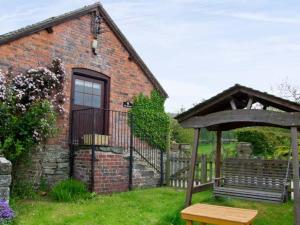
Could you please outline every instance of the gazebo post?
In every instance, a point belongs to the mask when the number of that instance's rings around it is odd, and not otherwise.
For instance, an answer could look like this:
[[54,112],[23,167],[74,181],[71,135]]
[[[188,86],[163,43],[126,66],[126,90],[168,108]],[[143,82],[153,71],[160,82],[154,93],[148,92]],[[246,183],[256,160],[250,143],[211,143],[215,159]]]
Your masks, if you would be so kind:
[[300,198],[299,179],[299,159],[298,146],[297,139],[298,135],[298,131],[296,127],[291,127],[291,139],[293,154],[293,183],[294,189],[293,187],[294,193],[294,224],[296,225],[300,225]]
[[196,128],[194,132],[194,141],[192,154],[190,168],[188,176],[188,181],[186,195],[185,207],[187,207],[191,205],[191,204],[193,189],[194,180],[195,168],[197,157],[199,142],[200,132],[200,128]]
[[221,166],[221,149],[222,145],[221,141],[222,135],[222,131],[217,131],[216,133],[217,139],[216,146],[216,150],[215,167],[215,177],[218,178],[221,176],[220,168]]

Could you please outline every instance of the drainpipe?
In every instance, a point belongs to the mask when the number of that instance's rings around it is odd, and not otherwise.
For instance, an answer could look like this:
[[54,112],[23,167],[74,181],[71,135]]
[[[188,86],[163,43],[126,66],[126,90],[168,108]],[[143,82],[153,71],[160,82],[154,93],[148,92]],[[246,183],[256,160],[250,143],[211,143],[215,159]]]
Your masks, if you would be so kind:
[[92,116],[93,120],[92,129],[92,146],[91,163],[91,192],[94,192],[94,181],[95,165],[95,109],[91,109],[93,110],[93,114]]

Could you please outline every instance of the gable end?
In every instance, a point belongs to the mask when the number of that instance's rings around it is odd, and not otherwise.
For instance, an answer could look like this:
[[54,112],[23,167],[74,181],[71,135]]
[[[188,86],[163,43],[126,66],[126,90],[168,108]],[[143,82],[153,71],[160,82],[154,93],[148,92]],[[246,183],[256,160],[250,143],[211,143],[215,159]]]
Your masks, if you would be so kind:
[[77,10],[72,11],[56,17],[52,17],[46,20],[40,22],[8,33],[0,36],[0,45],[4,45],[21,38],[36,33],[40,31],[45,30],[49,33],[53,32],[52,27],[65,22],[96,11],[98,10],[100,14],[113,32],[123,45],[130,55],[129,59],[135,61],[142,70],[153,85],[160,93],[163,97],[167,98],[169,96],[164,89],[149,69],[121,31],[117,26],[109,15],[100,3],[95,3],[95,4],[87,6]]

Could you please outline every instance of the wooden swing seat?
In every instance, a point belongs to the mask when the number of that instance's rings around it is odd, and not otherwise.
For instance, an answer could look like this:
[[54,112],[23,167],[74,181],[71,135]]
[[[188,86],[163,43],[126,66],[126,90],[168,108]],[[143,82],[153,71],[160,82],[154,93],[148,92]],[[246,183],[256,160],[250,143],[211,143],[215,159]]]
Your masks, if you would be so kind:
[[286,201],[288,193],[287,170],[287,162],[282,160],[271,160],[249,159],[225,159],[223,162],[221,171],[224,177],[214,179],[214,183],[213,192],[216,197],[222,196],[226,196],[261,201],[278,202],[278,203]]

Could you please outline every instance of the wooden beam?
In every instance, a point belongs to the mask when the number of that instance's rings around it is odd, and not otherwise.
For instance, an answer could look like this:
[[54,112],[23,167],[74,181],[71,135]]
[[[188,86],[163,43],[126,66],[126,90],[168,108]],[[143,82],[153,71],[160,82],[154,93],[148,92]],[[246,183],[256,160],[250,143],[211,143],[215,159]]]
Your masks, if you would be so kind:
[[222,131],[217,131],[216,134],[217,138],[216,149],[215,168],[215,177],[218,178],[221,176],[221,149],[222,145],[221,141],[222,137]]
[[247,95],[255,96],[255,98],[259,98],[260,102],[263,103],[263,102],[270,105],[268,106],[272,106],[276,108],[284,110],[284,111],[288,109],[288,111],[299,111],[300,108],[298,103],[293,102],[289,102],[285,99],[284,99],[274,96],[261,92],[247,88],[248,89],[243,89],[243,92],[249,94]]
[[272,125],[280,127],[300,127],[300,112],[291,112],[293,113],[286,112],[282,112],[263,110],[259,110],[251,109],[253,110],[240,109],[235,110],[229,110],[208,114],[204,116],[198,116],[190,118],[180,123],[184,128],[201,128],[208,127],[225,124],[235,123],[238,125],[244,123],[253,123],[256,125]]
[[237,109],[237,107],[235,103],[234,99],[231,99],[230,104],[232,109],[235,110]]
[[195,172],[195,168],[197,156],[198,149],[199,143],[200,133],[200,129],[195,129],[194,134],[194,142],[192,156],[191,161],[190,168],[188,176],[188,184],[186,193],[186,197],[185,206],[187,207],[191,205],[192,196],[193,190],[194,178]]
[[291,139],[293,154],[293,172],[294,198],[294,224],[296,225],[300,225],[300,198],[299,179],[299,156],[297,139],[298,137],[298,132],[296,127],[291,127]]
[[251,109],[253,102],[253,97],[249,97],[249,98],[246,109]]

